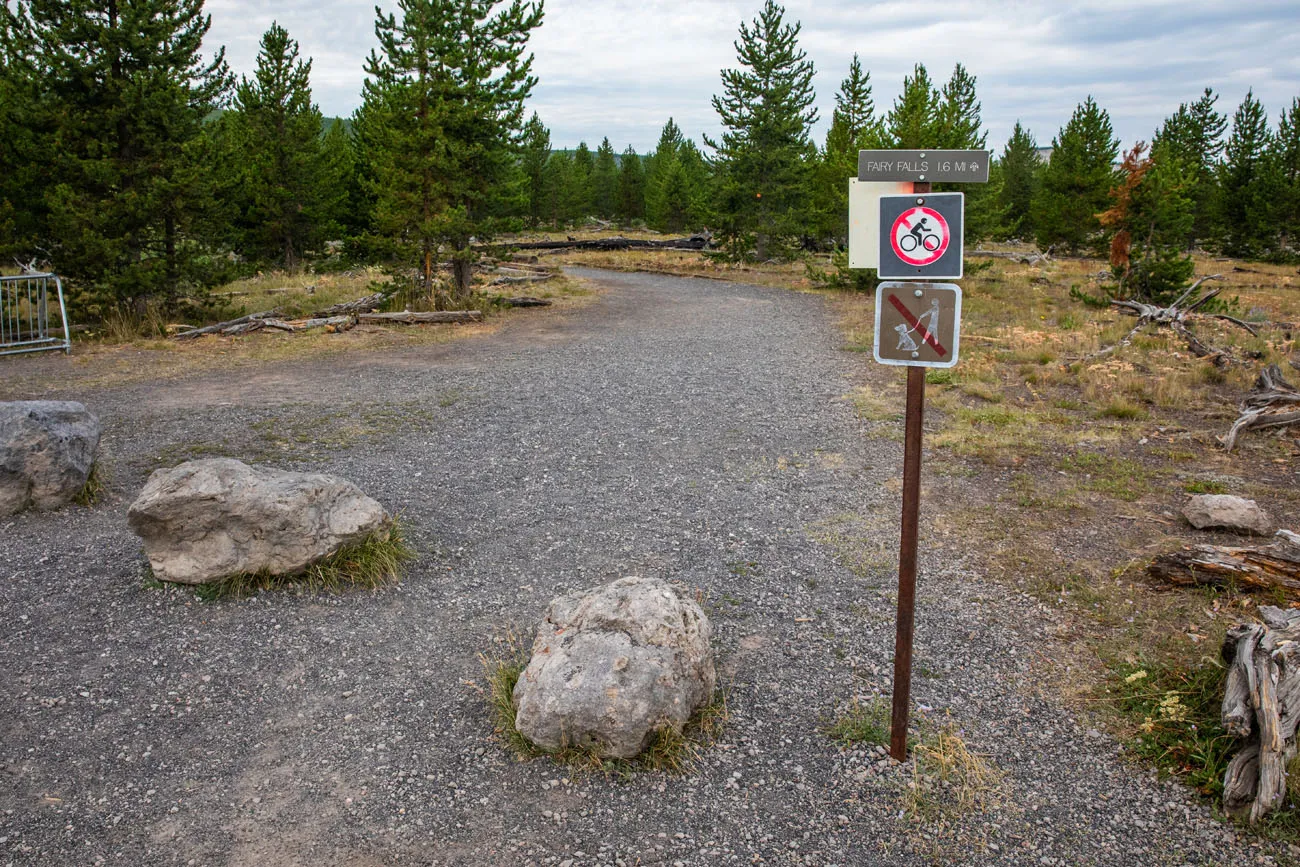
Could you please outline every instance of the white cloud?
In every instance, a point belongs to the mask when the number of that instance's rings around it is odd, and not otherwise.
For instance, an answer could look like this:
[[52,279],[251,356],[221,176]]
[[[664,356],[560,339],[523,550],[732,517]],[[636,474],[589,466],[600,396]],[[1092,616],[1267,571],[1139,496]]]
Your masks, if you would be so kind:
[[[941,4],[847,0],[787,0],[788,18],[802,20],[801,44],[816,65],[821,138],[835,93],[855,50],[871,73],[878,110],[887,110],[915,62],[923,62],[940,83],[960,60],[977,78],[991,146],[1000,146],[1018,118],[1046,145],[1083,97],[1092,94],[1109,113],[1123,141],[1147,138],[1167,114],[1209,85],[1224,94],[1219,107],[1230,113],[1251,86],[1274,118],[1300,91],[1300,10],[1292,0],[1255,0],[1248,8],[1211,0],[1101,0],[1082,4],[1043,0],[950,0]],[[719,71],[736,63],[733,44],[741,21],[755,17],[762,0],[601,0],[548,0],[545,23],[531,41],[539,83],[529,103],[549,126],[556,145],[595,144],[607,135],[619,150],[630,143],[642,151],[650,149],[669,115],[690,135],[719,132],[709,98],[720,89]],[[272,7],[249,0],[207,0],[213,24],[207,43],[227,46],[228,59],[236,73],[251,74],[261,33],[277,19],[314,59],[313,82],[316,99],[327,114],[346,115],[359,103],[364,60],[373,45],[373,3],[350,0],[281,0]]]

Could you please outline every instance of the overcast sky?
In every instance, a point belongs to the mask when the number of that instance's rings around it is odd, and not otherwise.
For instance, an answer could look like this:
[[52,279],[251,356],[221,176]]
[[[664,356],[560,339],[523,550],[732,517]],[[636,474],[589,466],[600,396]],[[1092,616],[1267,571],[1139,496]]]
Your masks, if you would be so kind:
[[[1300,94],[1300,4],[1295,0],[1104,0],[1086,3],[1042,0],[901,0],[788,0],[787,19],[802,21],[801,45],[816,66],[817,103],[823,118],[813,135],[821,143],[837,90],[855,51],[871,75],[878,112],[888,110],[913,64],[921,61],[940,83],[960,61],[976,76],[991,148],[1000,148],[1018,118],[1047,146],[1078,102],[1091,93],[1107,111],[1124,143],[1146,138],[1180,102],[1195,100],[1206,85],[1221,93],[1220,108],[1230,114],[1252,86],[1275,124],[1279,112]],[[532,40],[538,84],[529,103],[551,129],[554,146],[570,147],[585,139],[593,148],[607,135],[618,151],[630,144],[643,153],[651,150],[666,119],[673,116],[688,136],[716,135],[719,127],[709,97],[720,90],[719,70],[734,65],[738,25],[755,17],[763,0],[547,0],[545,21]],[[312,80],[315,98],[326,115],[348,115],[359,104],[364,60],[374,45],[374,4],[357,0],[206,0],[212,23],[208,46],[224,45],[233,71],[250,75],[262,33],[276,19],[314,60]],[[381,0],[385,11],[396,11],[396,0]]]

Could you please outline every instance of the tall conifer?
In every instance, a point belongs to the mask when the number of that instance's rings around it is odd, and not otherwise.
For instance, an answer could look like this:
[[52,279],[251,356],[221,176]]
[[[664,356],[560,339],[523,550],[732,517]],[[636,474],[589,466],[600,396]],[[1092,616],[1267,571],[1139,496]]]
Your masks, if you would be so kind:
[[201,281],[197,217],[203,202],[212,199],[209,169],[197,164],[202,120],[223,102],[231,84],[222,49],[205,62],[200,48],[211,23],[200,0],[18,0],[13,27],[30,50],[24,54],[30,72],[41,81],[40,104],[33,108],[48,134],[44,168],[51,180],[43,205],[49,210],[41,231],[54,266],[79,284],[91,313],[123,305],[139,311],[150,298],[172,303]]
[[723,94],[711,100],[725,129],[719,142],[704,139],[715,150],[718,179],[718,209],[722,217],[721,233],[724,246],[732,257],[747,256],[751,247],[758,260],[786,251],[795,237],[806,231],[809,200],[808,176],[813,149],[808,130],[817,118],[812,81],[815,68],[797,42],[802,25],[784,23],[785,9],[772,0],[767,0],[752,25],[742,22],[735,46],[740,68],[722,71]]
[[1053,149],[1032,203],[1031,212],[1038,244],[1043,250],[1055,245],[1065,245],[1072,253],[1091,243],[1099,249],[1101,227],[1097,215],[1109,207],[1111,190],[1117,174],[1114,165],[1119,146],[1107,113],[1090,96],[1077,107],[1066,125],[1053,140]]
[[542,3],[513,0],[505,6],[488,0],[399,0],[400,18],[377,11],[375,31],[379,46],[367,60],[363,97],[369,116],[375,229],[417,263],[424,291],[432,295],[435,260],[444,251],[453,262],[455,296],[462,298],[469,293],[474,239],[483,240],[498,230],[509,199],[516,209],[523,192],[516,162],[523,125],[523,104],[536,81],[531,74],[532,55],[525,53],[530,32],[542,23]]

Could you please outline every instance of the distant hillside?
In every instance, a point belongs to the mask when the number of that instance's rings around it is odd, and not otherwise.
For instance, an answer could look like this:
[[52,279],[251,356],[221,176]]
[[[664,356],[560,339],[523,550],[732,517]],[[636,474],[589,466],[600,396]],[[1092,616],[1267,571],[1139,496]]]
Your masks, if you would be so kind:
[[[352,134],[352,122],[351,118],[322,117],[322,135],[326,133],[332,126],[337,121],[342,123],[344,130],[349,136]],[[225,113],[225,109],[216,109],[204,118],[204,123],[210,123],[220,118]]]

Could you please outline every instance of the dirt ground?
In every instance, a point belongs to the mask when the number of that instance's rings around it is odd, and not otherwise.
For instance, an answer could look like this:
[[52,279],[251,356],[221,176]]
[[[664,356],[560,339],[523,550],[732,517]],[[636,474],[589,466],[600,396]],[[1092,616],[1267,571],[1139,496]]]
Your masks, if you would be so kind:
[[[1071,656],[1087,631],[1074,608],[1054,602],[1042,577],[1063,577],[1059,594],[1083,594],[1076,562],[1111,569],[1114,535],[1170,533],[1179,472],[1180,433],[1121,418],[1103,441],[1167,486],[1128,491],[1134,468],[1080,457],[1078,445],[1005,460],[1001,445],[973,455],[939,442],[945,413],[985,409],[958,383],[934,384],[936,448],[928,452],[915,695],[917,732],[983,768],[977,779],[944,765],[889,765],[870,744],[837,742],[827,731],[848,712],[889,693],[900,455],[896,375],[876,369],[852,344],[851,311],[819,295],[713,280],[575,271],[595,292],[582,304],[522,313],[454,338],[369,336],[347,351],[260,342],[199,366],[173,365],[170,351],[133,348],[87,357],[4,360],[4,398],[78,398],[103,418],[108,495],[98,504],[0,521],[0,713],[6,786],[0,789],[0,858],[15,864],[251,865],[330,864],[1259,864],[1291,859],[1289,846],[1248,835],[1214,818],[1210,804],[1137,760],[1085,704],[1067,695],[1072,672],[1100,678],[1097,657]],[[553,596],[632,573],[664,577],[697,589],[712,619],[727,690],[727,725],[687,775],[578,773],[544,759],[520,763],[492,730],[480,661],[512,631],[527,633]],[[124,511],[152,469],[213,454],[341,474],[403,516],[420,557],[398,587],[334,597],[275,593],[205,604],[186,591],[147,589],[139,544],[125,527]],[[1046,568],[991,575],[998,543]],[[1297,520],[1295,499],[1264,497],[1282,520]],[[1268,490],[1286,490],[1295,467],[1278,464]]]

